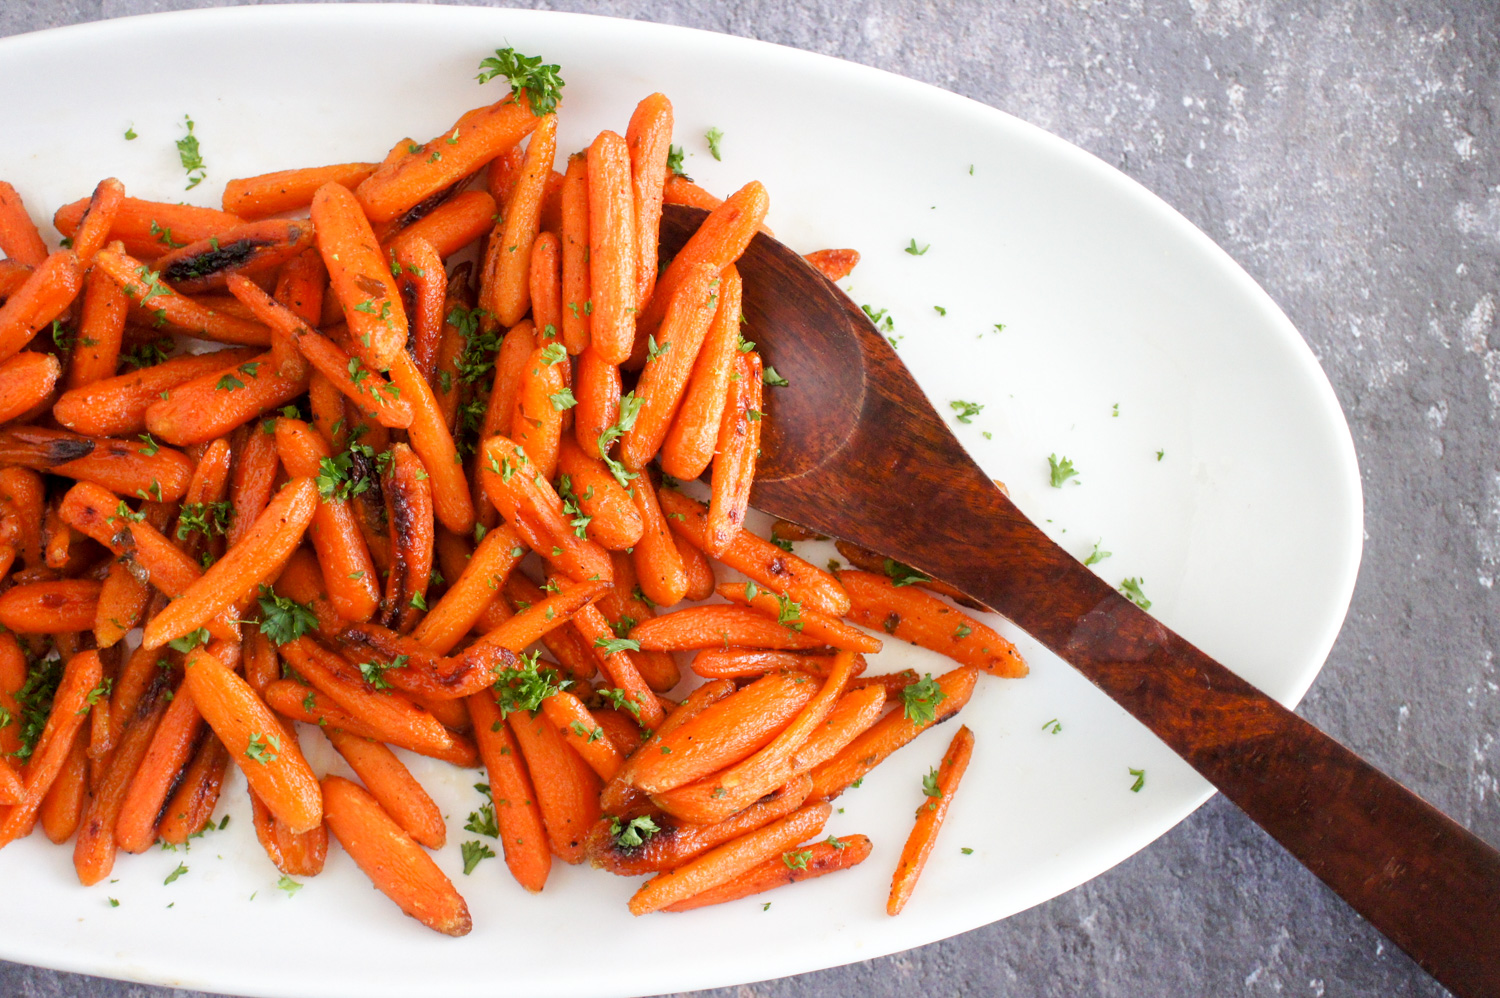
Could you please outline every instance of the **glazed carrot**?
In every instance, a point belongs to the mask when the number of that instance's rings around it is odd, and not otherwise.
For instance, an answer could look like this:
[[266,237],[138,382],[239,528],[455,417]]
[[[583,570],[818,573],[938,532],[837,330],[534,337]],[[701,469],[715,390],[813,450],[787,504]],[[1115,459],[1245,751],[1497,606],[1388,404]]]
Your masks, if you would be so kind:
[[34,271],[33,267],[13,258],[0,259],[0,302],[9,297],[21,287]]
[[381,743],[333,729],[326,732],[334,747],[360,778],[370,793],[405,832],[418,843],[432,849],[442,848],[446,840],[446,829],[440,809],[391,750]]
[[562,367],[567,355],[559,343],[537,347],[529,356],[523,369],[508,435],[532,460],[536,473],[550,480],[555,475],[562,420],[563,391],[566,387]]
[[322,821],[322,806],[315,779],[294,739],[288,737],[275,715],[245,682],[208,652],[197,648],[189,656],[184,673],[184,687],[253,790],[292,831],[300,834],[316,827]]
[[601,596],[610,586],[606,582],[586,582],[566,586],[559,591],[534,602],[495,628],[485,633],[475,645],[505,648],[518,653],[544,637],[547,633],[568,623],[584,607]]
[[584,840],[588,829],[599,816],[598,796],[601,784],[592,772],[575,766],[571,760],[573,752],[550,721],[523,710],[512,712],[505,718],[530,774],[552,853],[570,864],[581,863],[585,857]]
[[587,158],[582,152],[570,156],[561,192],[561,300],[563,304],[561,330],[564,344],[570,354],[576,356],[584,352],[591,341],[592,309],[590,290],[589,245],[590,234],[588,209],[589,189]]
[[740,257],[763,220],[769,205],[768,195],[760,183],[752,181],[711,211],[708,217],[684,245],[658,279],[657,288],[650,303],[638,316],[637,327],[642,336],[656,332],[677,289],[697,270],[705,267],[718,273]]
[[664,203],[688,205],[710,211],[722,204],[723,200],[709,192],[685,176],[673,174],[667,177],[664,185],[663,196]]
[[466,736],[453,734],[451,745],[444,747],[434,745],[431,740],[424,737],[407,738],[401,731],[381,731],[365,723],[343,709],[322,692],[291,680],[275,680],[265,688],[266,703],[284,717],[320,726],[336,728],[364,737],[383,742],[463,768],[474,768],[481,764],[474,745]]
[[142,853],[155,842],[157,821],[174,781],[192,755],[204,721],[185,682],[178,690],[157,725],[149,745],[137,768],[121,803],[114,830],[115,839],[119,848],[130,853]]
[[[435,653],[445,654],[462,639],[480,618],[486,606],[498,596],[501,587],[524,553],[514,532],[507,524],[488,531],[468,560],[461,574],[453,579],[448,590],[417,626],[412,636]],[[524,650],[523,645],[513,651]]]
[[[327,268],[333,292],[342,306],[356,350],[364,362],[377,371],[386,371],[406,342],[407,325],[398,290],[365,215],[354,195],[334,182],[318,189],[311,204],[311,218],[317,230],[317,244]],[[380,175],[378,170],[360,189]]]
[[614,687],[625,692],[627,701],[635,703],[640,721],[644,726],[652,728],[659,726],[664,717],[664,712],[658,700],[640,673],[635,651],[617,646],[615,635],[604,615],[595,607],[591,605],[580,608],[573,621],[579,632],[592,648],[601,668],[609,678]]
[[635,322],[637,314],[637,240],[634,198],[631,186],[630,158],[626,139],[609,130],[601,132],[588,149],[589,286],[591,307],[590,344],[604,362],[619,365],[629,357],[635,338]]
[[157,833],[162,842],[178,845],[184,844],[192,836],[203,830],[210,820],[218,801],[225,773],[230,760],[227,752],[216,736],[210,735],[202,740],[191,762],[184,771],[179,785],[167,803]]
[[105,178],[96,186],[77,228],[72,236],[72,248],[84,264],[91,262],[94,256],[106,243],[115,218],[124,198],[124,187],[117,178]]
[[815,269],[830,281],[836,282],[847,277],[860,260],[858,251],[851,249],[824,249],[805,254],[804,259]]
[[803,633],[747,608],[718,605],[685,608],[638,624],[631,631],[629,636],[647,650],[678,651],[717,647],[741,646],[790,650],[821,648],[829,643],[820,636]]
[[99,270],[91,269],[86,276],[82,311],[76,343],[69,363],[67,388],[79,388],[115,376],[127,313],[128,300],[119,285]]
[[94,790],[81,822],[74,850],[73,862],[81,884],[88,886],[103,880],[112,870],[116,852],[115,826],[128,788],[152,741],[156,729],[169,704],[167,681],[153,665],[152,670],[157,673],[142,695],[123,729],[102,781]]
[[632,500],[643,522],[643,534],[632,554],[640,585],[646,596],[661,607],[670,607],[681,601],[686,593],[688,581],[679,551],[672,539],[660,502],[662,495],[676,495],[669,490],[657,490],[653,474],[643,472],[632,484]]
[[321,783],[328,829],[377,887],[406,913],[431,928],[450,936],[466,936],[473,925],[467,907],[448,879],[417,843],[383,810],[375,798],[355,784],[336,776],[327,776]]
[[6,723],[0,724],[0,756],[10,759],[14,757],[21,745],[20,731],[22,712],[16,700],[16,694],[24,685],[28,677],[28,666],[25,654],[14,634],[0,634],[0,710],[5,711],[0,716]]
[[793,755],[791,762],[793,772],[801,776],[835,756],[851,742],[877,722],[888,699],[887,691],[879,686],[868,686],[851,690],[839,699],[824,721]]
[[436,714],[446,727],[465,728],[468,722],[462,711],[453,709],[453,700],[467,696],[491,684],[503,670],[517,667],[518,662],[514,654],[505,649],[472,645],[457,656],[437,656],[413,639],[375,623],[344,625],[338,636],[344,657],[351,662],[374,658],[361,663],[361,672],[372,672],[379,666],[380,689],[388,686],[405,691],[424,708]]
[[[571,622],[567,622],[541,634],[540,641],[562,669],[572,680],[581,681],[592,679],[598,671],[598,659],[591,645]],[[508,576],[503,586],[504,600],[491,606],[510,605],[518,615],[538,606],[550,598],[524,573],[517,571]],[[507,617],[494,625],[492,631],[503,629],[511,618]],[[518,635],[504,640],[518,641],[523,635]],[[545,611],[539,611],[541,617],[545,621]],[[480,626],[487,626],[485,620],[481,618]],[[569,603],[576,603],[576,599],[570,598]],[[580,590],[578,595],[582,596],[586,590]]]
[[701,650],[695,655],[691,667],[695,673],[705,678],[735,679],[757,677],[773,671],[791,669],[807,672],[820,677],[826,676],[833,658],[832,654],[767,649],[731,647]]
[[412,629],[425,606],[425,596],[431,574],[434,544],[434,513],[429,476],[421,461],[409,446],[397,444],[389,452],[391,459],[382,488],[387,507],[392,557],[381,612],[381,623],[405,634]]
[[966,704],[972,693],[978,673],[972,666],[962,666],[937,678],[941,699],[928,698],[934,716],[932,721],[915,721],[908,718],[904,710],[892,711],[830,758],[811,770],[814,783],[813,796],[829,799],[836,797],[854,781],[861,778],[897,749],[906,744],[927,728],[953,714]]
[[759,453],[762,397],[762,366],[758,353],[752,351],[736,357],[736,377],[732,379],[722,419],[716,451],[713,461],[712,493],[704,534],[704,551],[711,556],[721,557],[742,530],[744,515],[748,506],[756,459]]
[[269,858],[279,871],[289,876],[315,876],[321,873],[326,861],[328,834],[326,823],[301,834],[291,832],[284,822],[274,816],[268,807],[252,789],[249,793],[252,809],[252,821],[258,840]]
[[710,707],[658,741],[659,747],[671,751],[660,751],[649,747],[629,759],[624,776],[633,784],[649,793],[658,794],[687,784],[751,756],[771,742],[818,692],[817,685],[802,673],[774,674],[764,676]]
[[631,899],[629,905],[632,914],[642,915],[674,904],[733,879],[763,862],[820,833],[833,809],[826,801],[806,805],[784,818],[718,847],[671,872],[660,874],[645,884]]
[[882,642],[837,619],[804,607],[750,583],[727,583],[717,587],[717,593],[731,602],[750,607],[791,627],[832,647],[873,654],[881,650]]
[[309,167],[279,171],[246,178],[235,178],[226,183],[222,201],[224,211],[247,220],[259,219],[309,206],[318,188],[327,183],[337,183],[352,190],[375,171],[376,163],[345,163],[319,167]]
[[304,636],[281,647],[281,653],[303,677],[347,712],[360,720],[379,740],[408,747],[419,746],[429,752],[447,750],[454,745],[454,737],[428,712],[397,691],[377,688],[365,679],[358,668]]
[[[834,617],[843,617],[849,612],[850,600],[839,581],[831,574],[747,531],[741,531],[719,559],[725,565],[778,592],[782,592],[803,605]],[[672,529],[702,550],[708,510],[702,504],[674,490],[661,490],[659,497]]]
[[[338,614],[346,620],[365,621],[374,615],[380,598],[375,567],[347,499],[340,498],[334,489],[327,495],[321,495],[307,531],[324,571],[328,596]],[[276,420],[275,439],[280,460],[291,476],[316,479],[323,461],[331,461],[333,454],[322,437],[303,421],[283,417]]]
[[970,665],[999,677],[1016,678],[1027,675],[1028,667],[1012,643],[978,620],[911,586],[896,586],[889,577],[872,573],[844,570],[837,575],[852,599],[849,620],[872,629],[879,628],[894,636],[945,655],[964,665]]
[[314,236],[313,225],[306,219],[270,219],[245,223],[226,230],[212,237],[192,242],[170,251],[155,261],[155,267],[161,278],[177,291],[191,294],[224,287],[227,279],[232,275],[253,276],[269,273],[312,247]]
[[0,820],[0,847],[29,833],[34,826],[40,804],[65,764],[75,736],[89,712],[89,694],[99,686],[102,676],[102,663],[97,651],[83,651],[69,657],[53,699],[53,706],[40,736],[34,746],[23,775],[25,787],[23,799],[8,810]]
[[80,436],[66,431],[27,426],[0,430],[0,462],[29,467],[99,484],[116,491],[147,496],[156,501],[172,501],[182,498],[190,481],[192,464],[181,452],[152,443]]
[[560,486],[565,496],[570,492],[583,517],[587,517],[586,530],[589,538],[610,551],[624,551],[640,541],[644,528],[640,515],[627,491],[619,485],[603,463],[589,456],[569,434],[560,440],[558,455],[558,470],[568,481]]
[[526,150],[518,144],[496,156],[487,166],[485,179],[486,189],[494,201],[500,214],[506,211],[520,177],[526,154]]
[[91,630],[102,584],[88,579],[60,579],[16,585],[0,594],[0,623],[10,630],[21,634],[40,634]]
[[548,340],[555,339],[567,346],[560,337],[562,328],[561,251],[559,237],[553,232],[541,232],[532,244],[528,283],[534,327]]
[[148,623],[142,640],[146,647],[155,648],[191,632],[274,574],[299,543],[317,508],[317,489],[312,480],[304,477],[292,480],[270,503],[247,534],[174,601]]
[[332,341],[313,330],[290,308],[274,300],[249,279],[235,275],[228,280],[229,290],[252,311],[273,333],[289,340],[307,361],[342,393],[364,409],[370,410],[383,425],[405,429],[411,422],[411,406],[382,375],[369,369]]
[[[327,277],[319,252],[309,247],[282,266],[277,275],[274,298],[305,323],[315,323],[320,320]],[[307,362],[298,350],[286,330],[276,328],[271,327],[273,363],[278,373],[285,377],[297,379],[307,375]]]
[[9,805],[18,803],[24,798],[24,784],[20,776],[9,762],[0,759],[0,805]]
[[265,326],[201,304],[162,283],[161,275],[136,258],[107,247],[96,254],[95,265],[118,284],[131,302],[155,316],[155,324],[196,337],[220,342],[266,347],[270,342],[270,332]]
[[542,200],[556,153],[556,114],[546,114],[538,120],[532,133],[522,167],[504,211],[504,216],[492,232],[481,278],[480,307],[487,311],[503,326],[514,326],[530,309],[529,276],[532,243],[537,238]]
[[673,118],[671,102],[662,94],[655,93],[641,100],[632,114],[626,133],[626,140],[630,152],[635,225],[638,236],[636,272],[636,309],[644,309],[652,296],[657,273],[657,248],[663,189],[668,174],[667,159],[670,152]]
[[425,381],[432,379],[445,318],[444,306],[447,289],[447,277],[441,257],[431,244],[419,237],[415,237],[391,249],[391,266],[407,312],[409,335],[408,351]]
[[968,726],[962,726],[955,735],[936,773],[936,795],[929,791],[924,780],[924,792],[929,796],[918,809],[915,824],[904,847],[893,878],[887,905],[887,914],[893,916],[899,914],[909,900],[932,849],[955,792],[967,766],[973,749],[974,737]]
[[388,252],[399,254],[403,246],[419,239],[428,242],[440,257],[446,258],[474,242],[490,230],[497,211],[497,201],[485,191],[462,191],[420,219],[406,226],[390,237],[386,245]]
[[48,254],[46,246],[30,217],[20,196],[11,184],[0,181],[0,252],[8,258],[33,267],[39,266]]
[[621,440],[620,459],[630,469],[639,469],[656,454],[667,434],[703,342],[716,313],[721,284],[720,271],[700,265],[678,282],[662,322],[650,337],[642,371],[635,393],[642,403],[637,418]]
[[521,750],[510,728],[503,719],[492,692],[483,691],[466,699],[478,747],[486,769],[505,861],[514,878],[527,890],[535,893],[541,891],[550,872],[551,854],[536,791],[523,759]]
[[[72,836],[77,827],[88,788],[87,740],[82,727],[75,733],[64,765],[41,803],[38,816],[45,835],[55,844],[60,844]],[[25,788],[6,764],[6,770],[12,774],[15,801],[19,802]]]
[[742,281],[736,268],[730,265],[722,273],[718,306],[666,435],[661,444],[660,460],[664,471],[682,480],[696,480],[707,468],[714,455],[740,343],[740,321],[742,306]]
[[854,652],[843,651],[836,657],[834,667],[821,687],[789,724],[761,749],[739,762],[706,778],[663,793],[652,793],[652,802],[668,813],[696,824],[711,824],[725,819],[788,781],[795,773],[794,756],[827,719],[842,695],[854,669]]
[[234,429],[287,403],[307,391],[307,381],[284,378],[276,372],[273,353],[262,353],[249,360],[199,377],[172,390],[168,398],[152,403],[145,412],[146,429],[173,444],[184,445],[203,442],[226,435]]
[[697,717],[713,705],[735,693],[735,684],[727,680],[711,680],[693,690],[677,708],[668,713],[664,721],[653,729],[651,733],[628,759],[620,774],[608,783],[601,795],[601,806],[612,813],[622,813],[633,806],[646,804],[645,796],[632,786],[628,777],[632,761],[659,750],[662,740]]
[[16,547],[27,567],[39,564],[42,559],[41,543],[44,499],[44,487],[40,475],[27,468],[9,467],[0,469],[0,532],[5,533]]
[[39,331],[63,313],[81,291],[83,282],[83,268],[76,254],[68,249],[50,255],[38,265],[23,285],[0,305],[0,361],[13,356],[28,344]]
[[357,187],[356,193],[366,215],[374,222],[388,221],[515,146],[538,125],[541,119],[531,111],[528,101],[508,97],[492,105],[466,113],[455,126],[429,142],[418,151],[383,165]]
[[494,436],[484,441],[480,450],[480,476],[503,516],[522,530],[526,529],[516,521],[517,513],[530,520],[542,531],[538,553],[575,581],[612,580],[612,571],[607,552],[591,541],[576,536],[563,511],[562,501],[550,484],[538,475],[524,451],[505,436]]
[[150,588],[145,580],[137,577],[136,573],[146,574],[130,559],[121,557],[111,560],[108,574],[102,582],[93,628],[98,646],[102,649],[114,646],[131,630],[140,623],[150,598]]
[[316,632],[331,639],[336,637],[344,623],[338,616],[329,599],[322,570],[313,552],[303,546],[292,553],[272,587],[276,595],[294,600],[309,608],[317,619]]
[[433,376],[428,380],[442,415],[443,424],[453,433],[457,431],[457,415],[465,387],[459,365],[467,340],[465,329],[471,317],[474,300],[468,285],[470,264],[466,262],[457,266],[449,279],[444,306],[445,319]]
[[23,415],[41,403],[49,397],[61,373],[61,366],[55,355],[24,351],[0,363],[0,422],[7,422]]
[[620,416],[622,402],[620,373],[618,366],[606,363],[594,349],[585,349],[579,357],[574,389],[576,399],[574,436],[581,448],[588,456],[598,459],[602,456],[600,444],[606,431],[615,425]]
[[[631,558],[626,552],[611,552],[611,560],[614,571],[614,583],[598,602],[598,607],[612,630],[623,628],[627,631],[638,622],[655,618],[656,614],[652,605],[636,595],[637,579]],[[642,650],[633,654],[632,658],[641,677],[652,690],[659,693],[671,690],[679,683],[681,676],[673,655],[664,652]]]
[[453,533],[466,534],[472,530],[475,522],[475,510],[452,436],[430,387],[403,349],[393,361],[390,370],[392,383],[412,408],[413,418],[408,430],[411,447],[416,452],[430,477],[433,512],[441,524]]
[[241,348],[205,354],[183,356],[114,377],[107,377],[82,386],[72,387],[59,397],[53,409],[53,415],[61,425],[80,433],[98,436],[130,436],[146,430],[146,409],[180,386],[207,375],[228,369],[255,358],[257,351]]
[[615,777],[623,763],[623,757],[606,736],[603,728],[598,725],[590,712],[578,698],[566,691],[561,691],[542,701],[542,708],[547,718],[557,729],[564,739],[595,772],[603,780],[608,781]]
[[[157,257],[176,246],[207,238],[241,223],[242,218],[212,209],[179,204],[148,201],[127,197],[121,200],[109,232],[111,238],[123,241],[127,253],[144,259]],[[92,199],[84,198],[59,208],[53,218],[54,227],[66,237],[74,238]]]
[[773,857],[720,885],[665,907],[665,911],[682,912],[753,896],[778,887],[851,868],[867,859],[873,845],[865,835],[856,834],[808,844],[805,848],[795,848]]

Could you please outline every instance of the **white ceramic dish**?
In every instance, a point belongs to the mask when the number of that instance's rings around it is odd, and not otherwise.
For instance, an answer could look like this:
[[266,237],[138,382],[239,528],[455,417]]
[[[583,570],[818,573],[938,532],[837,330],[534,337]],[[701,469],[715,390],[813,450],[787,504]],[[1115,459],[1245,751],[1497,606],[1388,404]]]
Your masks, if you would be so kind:
[[[213,205],[227,178],[299,165],[379,158],[398,137],[436,135],[464,109],[500,96],[472,80],[479,59],[506,43],[563,65],[562,149],[579,148],[603,126],[622,130],[635,101],[656,89],[672,97],[688,173],[720,194],[756,177],[771,190],[776,233],[793,247],[857,246],[865,259],[847,284],[856,300],[891,310],[902,355],[941,411],[957,398],[986,405],[958,434],[1026,511],[1081,557],[1102,537],[1107,579],[1140,576],[1163,621],[1288,705],[1302,696],[1332,645],[1350,598],[1361,547],[1361,492],[1351,439],[1332,391],[1305,344],[1269,298],[1206,237],[1139,185],[1065,142],[986,106],[872,69],[747,40],[643,23],[501,10],[356,6],[227,8],[111,21],[0,41],[0,92],[27,95],[9,104],[4,172],[40,217],[112,173],[135,195]],[[921,739],[840,800],[830,831],[869,833],[877,849],[859,870],[701,913],[632,919],[623,905],[635,882],[562,866],[539,898],[524,895],[495,860],[462,877],[457,847],[477,774],[417,764],[450,818],[451,843],[437,858],[469,899],[476,930],[463,941],[439,937],[399,914],[335,847],[325,873],[288,898],[254,840],[237,776],[220,807],[232,824],[193,843],[190,853],[121,857],[110,884],[80,889],[64,849],[35,836],[0,852],[0,880],[12,902],[0,914],[0,957],[52,967],[241,995],[639,995],[770,978],[888,954],[1003,918],[1079,885],[1152,841],[1208,798],[1208,785],[1068,667],[1022,638],[1034,674],[1021,682],[985,681],[963,716],[979,737],[973,766],[913,902],[897,920],[883,914],[884,893],[926,770],[939,759],[946,734]],[[196,121],[209,178],[188,194],[174,149],[186,113]],[[1059,491],[1048,486],[1048,453],[1071,457],[1082,475]],[[878,666],[941,669],[935,656],[893,647]],[[724,131],[722,163],[710,158],[702,135],[711,125]],[[1144,789],[1132,794],[1130,767],[1147,771]],[[163,885],[180,861],[190,873]],[[902,252],[913,237],[925,255]]]

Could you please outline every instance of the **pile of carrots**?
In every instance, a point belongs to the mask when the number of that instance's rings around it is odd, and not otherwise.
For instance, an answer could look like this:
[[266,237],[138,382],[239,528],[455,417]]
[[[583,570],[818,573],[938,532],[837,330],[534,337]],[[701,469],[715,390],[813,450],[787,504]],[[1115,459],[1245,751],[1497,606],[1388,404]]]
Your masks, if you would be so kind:
[[[668,167],[673,108],[660,93],[641,101],[623,135],[607,130],[556,170],[556,106],[517,81],[501,101],[472,110],[427,144],[401,139],[383,162],[296,169],[229,182],[221,210],[134,199],[112,178],[53,216],[64,247],[50,252],[15,190],[0,182],[0,836],[0,847],[35,830],[72,847],[82,884],[109,877],[116,854],[187,841],[210,825],[229,764],[245,774],[258,841],[286,876],[316,876],[333,837],[404,912],[451,936],[471,930],[467,904],[429,854],[448,837],[441,812],[391,747],[487,771],[495,837],[511,874],[529,891],[543,890],[553,858],[647,879],[629,903],[634,914],[716,904],[859,864],[871,851],[864,835],[820,838],[834,797],[968,700],[979,675],[1022,676],[1027,667],[1004,637],[931,593],[939,585],[871,553],[839,545],[856,570],[823,570],[790,552],[799,528],[780,522],[771,541],[743,529],[767,396],[759,352],[742,336],[740,255],[766,219],[768,194],[753,181],[722,202]],[[892,915],[907,901],[968,760],[974,737],[963,727],[929,780],[891,891]],[[880,644],[880,631],[952,657],[957,667],[939,676],[862,674]],[[657,257],[663,202],[710,208],[707,220],[670,261]],[[314,773],[298,742],[326,736],[360,781]],[[859,255],[845,249],[808,255],[832,280],[844,277]],[[683,652],[701,683],[676,700]],[[710,473],[707,504],[676,488]],[[176,355],[179,337],[226,346]]]

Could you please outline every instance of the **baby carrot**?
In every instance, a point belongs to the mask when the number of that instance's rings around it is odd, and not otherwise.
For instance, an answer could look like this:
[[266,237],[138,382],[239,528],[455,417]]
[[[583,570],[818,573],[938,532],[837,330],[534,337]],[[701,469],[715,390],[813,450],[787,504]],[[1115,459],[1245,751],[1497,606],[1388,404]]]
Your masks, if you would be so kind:
[[632,482],[632,499],[643,523],[643,534],[632,554],[640,585],[645,595],[659,606],[670,607],[681,601],[686,593],[688,582],[681,556],[671,536],[660,502],[662,496],[676,495],[670,490],[656,490],[653,473],[644,472]]
[[924,779],[924,792],[928,797],[918,809],[914,827],[902,851],[901,858],[894,874],[887,904],[887,913],[892,916],[899,914],[909,900],[919,877],[929,857],[958,785],[965,771],[972,753],[974,737],[968,726],[962,726],[949,746],[936,773],[933,793]]
[[576,398],[574,436],[580,447],[588,456],[598,459],[608,452],[607,444],[602,450],[600,445],[605,433],[615,425],[620,416],[622,401],[620,372],[618,366],[608,363],[591,347],[579,354],[573,389]]
[[408,433],[411,447],[419,457],[430,479],[431,499],[435,516],[444,527],[455,534],[466,534],[474,529],[475,510],[453,438],[432,390],[409,356],[402,349],[393,361],[390,370],[392,384],[412,407],[413,418]]
[[887,576],[866,572],[843,570],[837,575],[852,599],[849,620],[872,629],[879,628],[894,636],[945,655],[964,665],[971,665],[995,676],[1015,678],[1027,675],[1028,667],[1013,644],[983,623],[913,586],[898,586]]
[[227,434],[236,428],[289,402],[307,391],[307,378],[295,380],[283,377],[276,371],[273,354],[268,352],[199,377],[170,391],[167,398],[152,403],[145,412],[146,429],[169,442],[182,445],[204,442]]
[[510,712],[506,720],[524,759],[532,781],[552,853],[568,863],[578,865],[585,857],[584,840],[588,829],[599,816],[599,780],[592,771],[574,764],[575,754],[552,723],[543,717],[522,710]]
[[556,340],[566,346],[565,341],[561,339],[562,322],[561,281],[560,271],[561,253],[559,238],[555,233],[541,231],[532,244],[530,267],[528,279],[532,313],[534,324],[544,340]]
[[0,305],[0,361],[13,356],[29,343],[38,331],[62,314],[82,290],[83,268],[76,254],[68,249],[51,254],[38,264],[22,286]]
[[589,265],[589,218],[588,209],[589,187],[587,159],[585,153],[570,155],[561,193],[561,287],[563,308],[561,330],[564,344],[571,355],[581,355],[589,345],[592,317]]
[[525,159],[501,221],[492,233],[481,279],[480,305],[503,326],[514,326],[530,308],[529,275],[532,244],[538,233],[542,198],[556,152],[556,114],[546,114],[539,119],[531,135]]
[[684,245],[658,279],[657,288],[650,303],[639,316],[637,326],[642,335],[655,334],[678,287],[696,270],[703,267],[719,272],[739,258],[763,220],[769,206],[768,196],[762,184],[752,181],[711,211],[708,217]]
[[872,845],[867,836],[855,834],[809,844],[801,848],[796,847],[771,858],[730,880],[661,909],[673,912],[682,912],[753,896],[778,887],[814,878],[856,866],[868,858]]
[[510,436],[532,460],[536,473],[550,480],[555,474],[562,428],[562,411],[559,406],[565,405],[563,364],[567,363],[567,356],[561,344],[556,342],[540,346],[531,353],[524,367],[510,424]]
[[486,607],[497,598],[507,577],[525,553],[511,526],[502,524],[486,534],[469,558],[461,574],[452,581],[448,590],[417,626],[412,636],[435,653],[445,654],[464,637],[479,619]]
[[644,649],[679,651],[716,647],[738,646],[792,650],[820,648],[828,644],[822,636],[802,632],[748,608],[718,605],[685,608],[636,624],[629,636]]
[[404,831],[420,844],[431,849],[441,848],[446,840],[446,829],[441,812],[428,794],[390,749],[381,743],[336,729],[325,732],[334,747],[355,772],[371,794]]
[[713,466],[711,501],[704,532],[704,551],[711,556],[720,558],[741,532],[760,446],[760,430],[762,419],[762,367],[759,354],[752,351],[739,354],[736,360],[736,378],[732,379],[722,419]]
[[[407,339],[406,318],[400,295],[361,206],[348,189],[334,182],[317,189],[311,204],[311,217],[317,231],[317,244],[329,274],[332,290],[343,308],[353,341],[362,346],[361,359],[377,371],[386,372]],[[361,188],[379,176],[379,170]]]
[[882,646],[881,641],[837,619],[810,608],[805,608],[787,598],[760,588],[753,583],[727,583],[717,587],[717,593],[729,601],[754,609],[801,633],[820,639],[832,647],[872,654],[879,652]]
[[549,696],[542,703],[543,712],[569,745],[583,758],[602,780],[608,781],[617,775],[623,762],[622,756],[595,721],[594,717],[577,697],[565,690]]
[[400,254],[404,246],[419,239],[428,242],[440,257],[446,258],[474,242],[490,231],[497,212],[497,204],[494,198],[484,191],[462,191],[426,215],[401,229],[388,239],[385,247],[389,253]]
[[158,673],[144,692],[126,723],[100,783],[95,788],[82,820],[74,850],[74,865],[81,884],[89,886],[104,879],[112,870],[117,848],[115,827],[126,792],[153,738],[154,733],[169,704],[167,680]]
[[131,853],[143,852],[155,842],[157,820],[175,779],[190,758],[204,721],[185,683],[168,706],[154,732],[151,741],[126,791],[114,829],[115,838],[119,848]]
[[353,190],[376,169],[376,163],[345,163],[319,167],[306,167],[258,175],[253,177],[232,179],[226,183],[222,200],[223,211],[247,220],[263,218],[309,206],[316,191],[326,183],[336,183]]
[[610,551],[624,551],[639,542],[644,531],[644,525],[630,495],[617,482],[603,463],[589,456],[570,435],[564,435],[559,444],[557,470],[568,479],[567,484],[561,486],[564,494],[571,493],[583,516],[589,518],[585,527],[588,537]]
[[469,710],[479,751],[487,771],[505,862],[518,883],[532,893],[541,892],[550,871],[551,855],[535,789],[522,758],[519,746],[510,728],[504,721],[491,691],[485,690],[468,697],[465,702]]
[[626,141],[630,152],[635,226],[637,232],[636,293],[635,308],[644,309],[652,296],[657,274],[657,252],[663,188],[669,171],[667,167],[673,124],[672,104],[664,94],[654,93],[643,99],[632,113],[626,133]]
[[629,150],[625,139],[609,130],[601,132],[588,149],[589,280],[591,309],[590,344],[605,362],[618,365],[629,358],[635,338],[637,242],[635,210],[631,181]]
[[134,257],[106,247],[96,255],[95,265],[117,283],[131,302],[154,316],[154,324],[197,337],[221,342],[265,347],[270,344],[270,332],[263,325],[199,303],[162,283],[161,275]]
[[89,693],[99,687],[102,676],[102,662],[97,652],[85,651],[73,655],[64,667],[62,678],[53,697],[53,706],[40,736],[34,746],[23,777],[25,786],[24,797],[0,818],[0,847],[32,831],[42,801],[65,764],[75,736],[89,712]]
[[53,408],[53,415],[59,424],[82,434],[97,436],[132,436],[146,430],[146,413],[149,407],[180,386],[204,376],[226,370],[253,359],[259,351],[245,347],[215,352],[177,357],[158,364],[79,386],[72,386],[59,397]]
[[0,363],[0,422],[7,422],[24,415],[49,397],[61,373],[61,366],[55,355],[24,351]]
[[660,460],[663,471],[685,481],[697,479],[707,469],[714,454],[740,342],[740,318],[742,310],[742,282],[737,269],[731,265],[722,272],[717,309],[703,342],[670,426],[661,444]]
[[0,180],[0,250],[7,258],[34,267],[39,266],[48,254],[46,246],[28,213],[21,197],[11,184]]

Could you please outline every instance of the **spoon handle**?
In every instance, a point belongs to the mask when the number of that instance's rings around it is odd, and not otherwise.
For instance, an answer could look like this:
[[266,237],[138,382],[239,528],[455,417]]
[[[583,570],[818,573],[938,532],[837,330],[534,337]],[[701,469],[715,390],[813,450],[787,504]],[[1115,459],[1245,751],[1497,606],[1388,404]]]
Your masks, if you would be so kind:
[[1441,812],[1157,622],[1055,544],[985,480],[952,491],[923,517],[930,523],[945,511],[964,523],[971,541],[966,550],[939,551],[925,545],[915,563],[995,608],[1070,663],[1163,740],[1346,901],[1457,996],[1500,996],[1500,853]]

